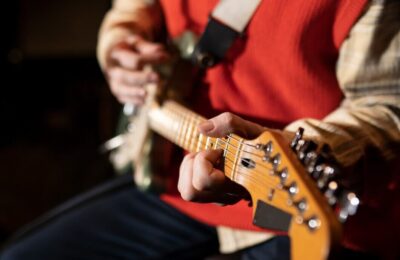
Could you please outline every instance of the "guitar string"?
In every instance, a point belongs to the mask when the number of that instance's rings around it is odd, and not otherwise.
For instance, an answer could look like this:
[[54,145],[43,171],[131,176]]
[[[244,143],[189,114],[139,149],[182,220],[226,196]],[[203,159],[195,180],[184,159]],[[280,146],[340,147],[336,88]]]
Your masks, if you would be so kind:
[[[193,134],[197,135],[196,131],[190,131],[189,128],[179,133],[176,142],[181,142],[181,146],[187,146],[190,151],[192,146],[193,140]],[[265,178],[264,179],[265,173],[258,171],[253,170],[249,173],[244,173],[239,171],[235,172],[241,175],[247,175],[250,182],[252,180],[249,178],[256,179],[253,173],[262,175],[261,180],[268,182],[263,185],[268,188],[272,188],[277,189],[281,191],[286,191],[283,189],[279,189],[279,187],[274,187],[278,184],[267,181],[269,180]],[[180,114],[184,117],[189,117],[189,122],[180,122],[180,124],[188,124],[191,128],[195,128],[194,124],[191,123],[191,121],[198,121],[204,120],[201,117],[193,113],[189,114],[189,111],[188,116],[179,113],[174,113],[178,118]],[[247,143],[241,139],[236,138],[234,134],[230,134],[229,137],[230,138],[241,143],[243,145],[249,146],[252,149],[257,149],[255,145]],[[223,142],[221,143],[227,144],[232,147],[238,149],[238,147],[228,142],[221,138],[214,138],[217,143],[216,146],[221,145],[217,142]],[[263,157],[251,152],[244,150],[241,151],[247,153],[262,159]],[[260,166],[270,171],[273,169],[262,164],[257,164]],[[179,140],[179,136],[184,132],[184,140]],[[226,148],[223,150],[232,154],[234,153],[229,150],[226,150]],[[208,143],[200,142],[201,145],[206,145]],[[228,157],[224,157],[229,160],[234,164]],[[256,186],[258,182],[253,181]],[[273,185],[272,187],[267,185],[269,184]],[[237,166],[242,167],[241,164]],[[190,134],[188,137],[188,132]],[[227,165],[228,169],[230,167]],[[197,125],[200,123],[198,122]],[[270,176],[273,177],[273,175]],[[279,176],[274,176],[277,177]],[[277,195],[280,193],[276,194]]]
[[[231,155],[235,156],[237,155],[233,152],[229,150],[229,146],[230,147],[232,147],[236,150],[240,148],[228,142],[223,139],[219,138],[215,138],[216,142],[215,141],[216,145],[222,145],[218,143],[221,142],[226,145],[228,146],[228,149],[226,148],[221,147],[221,149],[228,153],[233,154]],[[261,156],[255,153],[244,150],[239,150],[243,153],[249,154],[254,156],[258,158],[257,159],[263,160],[263,156]],[[266,166],[263,165],[265,164],[260,164],[260,166],[266,168],[267,170],[271,170],[273,169]],[[207,142],[202,142],[204,141],[198,143],[202,144],[200,145],[207,146]]]
[[[194,140],[193,135],[195,132],[193,131],[188,137],[185,133],[185,139],[181,140],[177,140],[178,146],[180,142],[180,145],[185,146],[185,149],[191,150],[190,149],[192,146],[193,141],[196,141],[194,142],[203,146],[207,146],[207,140],[206,142],[200,141],[202,142],[197,142],[200,140]],[[233,147],[234,149],[238,149],[238,147],[226,141],[222,138],[211,138],[215,140],[215,144],[217,145],[221,145],[220,142],[221,142],[227,146],[224,148],[221,147],[223,150],[233,155],[233,156],[237,156],[233,152],[228,149],[225,148],[228,148]],[[189,115],[182,115],[182,113],[177,112],[179,113],[175,113],[174,112],[175,116],[180,116],[176,114],[181,114],[180,118],[184,117],[184,119],[188,117],[190,121],[189,122],[186,122],[190,124],[190,122],[191,121],[198,121],[203,119],[199,116],[195,115],[194,113],[190,112],[186,113]],[[254,145],[243,143],[243,139],[238,139],[233,135],[229,135],[228,139],[229,138],[230,138],[247,145],[254,149],[256,149]],[[240,151],[252,155],[262,160],[263,156],[244,150]],[[265,166],[262,162],[261,164],[259,163],[258,165],[264,168],[268,171],[274,170],[272,168]],[[189,131],[185,131],[186,134]],[[194,135],[197,136],[197,133]],[[211,143],[211,147],[212,149],[212,145]],[[198,119],[193,119],[196,118]]]
[[[190,135],[187,135],[188,131],[189,130],[186,130],[182,140],[180,137],[181,134],[179,132],[176,142],[180,142],[181,145],[186,147],[186,143],[188,143],[188,147],[190,150],[190,146],[191,148],[193,142],[198,143],[199,143],[198,141],[199,137],[197,137],[199,133],[194,131],[192,131]],[[239,142],[243,145],[248,146],[252,149],[254,149],[258,150],[255,145],[247,143],[244,139],[240,139],[236,137],[232,133],[231,135],[230,133],[229,138]],[[243,152],[262,158],[263,157],[253,152],[243,150]],[[188,123],[190,126],[190,122],[191,121],[195,120],[197,119],[190,119],[196,117],[194,116],[188,116],[190,120]],[[223,142],[227,142],[222,138],[212,138],[218,140],[219,140]],[[230,143],[229,145],[235,148],[239,148]],[[191,124],[191,128],[195,128],[194,124]],[[204,144],[204,143],[199,142],[200,144]],[[181,117],[185,117],[183,114]],[[201,119],[202,118],[198,118],[198,120]],[[186,120],[181,120],[184,121],[188,121]]]
[[[277,185],[281,183],[272,181],[271,182],[269,178],[265,178],[265,175],[270,173],[268,173],[254,169],[248,170],[250,169],[243,169],[249,171],[249,173],[244,173],[239,171],[235,172],[242,176],[246,175],[247,179],[249,179],[249,181],[253,181],[250,179],[254,179],[253,183],[264,181],[263,185],[267,187],[268,188],[272,188],[277,189],[281,191],[287,191],[282,188],[279,188]],[[236,156],[237,155],[229,150],[226,150],[222,147],[217,147],[227,143],[229,143],[222,139],[218,139],[224,144],[218,143],[216,143],[216,147],[226,151],[226,152],[230,153],[234,156]],[[266,166],[261,163],[256,164],[270,172],[275,172],[273,168]],[[235,162],[230,159],[231,158],[225,156],[225,159],[229,161],[233,164],[235,164]],[[270,175],[270,177],[280,178],[276,175]],[[237,164],[237,166],[243,168],[242,164]],[[228,166],[228,167],[232,169],[233,168]],[[254,176],[257,175],[259,176]]]
[[[188,149],[186,145],[187,141],[188,143],[189,149],[192,145],[191,144],[192,142],[206,146],[207,146],[207,142],[205,143],[202,141],[200,141],[198,136],[197,134],[193,136],[193,135],[185,137],[185,139],[176,141],[177,145],[185,146],[182,148]],[[222,143],[227,144],[231,147],[238,149],[238,147],[233,144],[227,142],[224,138],[228,137],[219,138],[209,137],[205,135],[200,134],[201,136],[206,137],[205,139],[209,138],[213,139],[217,142],[224,142]],[[234,136],[229,135],[229,137],[228,138],[233,139],[245,145],[251,146],[251,148],[256,150],[259,151],[254,145],[246,144],[243,140],[232,138]],[[240,151],[257,157],[262,160],[263,156],[261,156],[256,153],[245,150]]]
[[[233,154],[231,155],[236,156],[236,154],[230,150],[220,146],[224,145],[222,144],[227,144],[231,147],[238,149],[238,147],[220,138],[216,138],[214,139],[215,143],[215,147],[212,147],[213,144],[211,144],[211,147],[215,149],[216,148],[221,148],[228,153]],[[263,168],[269,172],[276,172],[273,168],[266,166],[264,162],[256,164],[262,168]],[[252,172],[253,176],[255,174],[259,174],[262,179],[264,177],[266,173],[257,170],[253,170]],[[187,139],[189,139],[189,143],[188,143],[187,147],[191,147],[192,146],[191,141],[194,138],[190,138],[190,136],[186,138],[186,140],[181,141],[187,143]],[[263,158],[262,157],[250,152],[243,150],[242,151],[253,155],[259,158]],[[207,141],[206,143],[202,142],[200,142],[202,146],[207,146]],[[271,176],[279,177],[280,176],[272,175]],[[241,140],[239,139],[235,139],[240,142]],[[225,158],[227,158],[226,155]],[[275,185],[277,184],[272,184]]]
[[[242,176],[246,175],[248,180],[252,181],[255,183],[263,182],[263,185],[267,186],[270,188],[274,187],[281,190],[285,190],[284,189],[280,189],[278,185],[283,185],[280,181],[279,176],[273,175],[269,175],[267,176],[265,175],[270,173],[264,173],[255,169],[248,169],[241,165],[236,165],[243,171],[238,171],[239,175],[243,175]],[[235,162],[228,158],[226,158],[227,160],[233,164]],[[230,168],[232,170],[234,166],[229,166],[227,163],[226,166]],[[268,186],[268,185],[272,185],[273,186]],[[276,179],[276,181],[273,180]]]
[[[236,164],[235,176],[241,176],[245,177],[247,181],[257,188],[259,192],[264,193],[268,196],[268,189],[274,189],[275,191],[273,195],[274,198],[278,198],[281,202],[286,203],[290,198],[296,204],[295,198],[299,196],[297,193],[291,197],[288,193],[287,188],[285,189],[283,184],[279,181],[279,176],[274,175],[266,176],[267,173],[254,169],[249,169],[245,168],[240,164]],[[232,171],[234,168],[235,162],[227,156],[223,158],[234,165],[231,166],[227,163],[224,165]],[[271,171],[274,169],[267,167],[263,167]],[[231,176],[233,181],[235,180],[234,176]],[[276,177],[276,181],[272,180]],[[305,192],[302,192],[303,197]]]
[[[294,196],[288,195],[288,191],[275,186],[268,186],[268,184],[262,184],[261,186],[259,182],[252,182],[258,192],[265,195],[266,199],[271,203],[272,201],[279,202],[282,204],[286,205],[290,210],[293,205],[293,210],[296,209],[296,214],[300,214],[304,217],[311,216],[313,213],[310,211],[315,211],[314,204],[316,203],[310,203],[309,195],[300,194],[302,195],[299,199],[299,194],[295,194]],[[306,197],[307,205],[306,210],[301,213],[295,208],[295,204],[304,199]],[[238,171],[242,176],[246,176],[247,180],[251,181],[251,173],[247,172],[242,172]],[[274,189],[271,200],[268,198],[269,194],[268,189]],[[291,204],[288,204],[289,200]],[[227,167],[230,168],[230,166]],[[312,208],[309,207],[312,206]]]
[[[168,112],[168,108],[170,110],[174,110],[176,111],[171,111],[174,116],[178,116],[178,118],[184,118],[181,120],[177,121],[181,121],[181,125],[186,123],[190,125],[192,129],[193,128],[197,128],[196,127],[201,121],[206,120],[200,116],[183,107],[181,107],[176,103],[169,103],[170,105],[165,107],[166,111],[164,112]],[[182,143],[184,147],[187,141],[188,143],[189,149],[190,149],[193,138],[197,136],[197,132],[194,137],[193,134],[196,131],[192,131],[189,137],[187,134],[189,130],[187,128],[186,130],[182,142]],[[244,139],[239,139],[232,134],[230,134],[229,137],[234,140],[239,142],[243,145],[248,146],[253,149],[257,149],[258,150],[255,145],[247,143]],[[260,156],[254,153],[252,153],[248,151],[244,151],[244,152],[260,157]],[[179,132],[177,137],[179,140],[179,136],[184,132]],[[197,121],[197,123],[195,124],[191,124],[191,121]],[[216,138],[216,139],[220,139],[221,141],[225,141],[224,140],[220,138]],[[175,109],[173,108],[176,107]]]
[[[247,181],[252,182],[252,190],[258,192],[258,194],[263,194],[269,202],[278,202],[282,203],[288,207],[292,206],[287,204],[290,199],[294,205],[297,201],[295,200],[296,196],[289,196],[288,191],[278,187],[275,185],[270,185],[265,183],[261,183],[257,181],[251,180],[254,179],[250,172],[245,172],[238,170],[236,172],[242,176],[245,176]],[[269,190],[271,191],[272,188],[274,191],[271,199],[268,198],[269,194]],[[233,169],[229,166],[226,166],[231,169]],[[254,186],[256,190],[253,189]]]

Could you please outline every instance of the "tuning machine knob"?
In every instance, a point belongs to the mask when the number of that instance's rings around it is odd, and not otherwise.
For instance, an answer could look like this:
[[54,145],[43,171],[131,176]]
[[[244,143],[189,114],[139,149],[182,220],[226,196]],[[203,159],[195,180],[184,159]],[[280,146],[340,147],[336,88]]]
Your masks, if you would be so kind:
[[310,140],[300,140],[298,143],[297,148],[296,146],[295,150],[300,161],[302,161],[305,165],[306,163],[305,161],[307,157],[307,154],[311,154],[308,156],[311,157],[313,156],[312,153],[315,153],[318,146],[314,141]]
[[291,197],[297,194],[299,189],[298,188],[297,183],[295,182],[290,183],[292,184],[286,185],[281,185],[280,189],[281,188],[285,190],[286,190]]
[[325,190],[324,194],[329,204],[329,205],[334,206],[337,202],[337,198],[339,191],[339,186],[337,182],[335,181],[330,181],[328,185],[326,190]]
[[305,222],[310,230],[313,231],[314,231],[320,227],[321,225],[321,221],[315,216],[313,216],[311,217],[305,221]]
[[279,178],[281,182],[282,186],[283,185],[288,177],[289,173],[288,174],[288,170],[286,167],[282,169],[283,170],[278,171],[275,173]]
[[302,213],[306,210],[308,206],[307,202],[305,198],[303,198],[298,201],[294,201],[290,199],[288,201],[288,205],[296,207],[299,212]]
[[328,183],[331,180],[338,174],[338,169],[332,166],[324,164],[322,169],[322,173],[319,177],[317,181],[317,184],[318,188],[323,189]]
[[291,143],[291,147],[294,151],[295,150],[300,140],[302,140],[302,139],[304,132],[304,128],[299,127],[297,131],[294,138],[293,139]]
[[342,206],[339,212],[339,219],[341,222],[345,222],[347,220],[348,216],[351,216],[355,214],[357,210],[360,203],[360,201],[356,194],[352,192],[344,192],[343,196],[342,197]]
[[273,145],[272,141],[270,141],[265,144],[257,144],[256,147],[258,150],[262,150],[264,152],[263,161],[270,161],[273,150]]

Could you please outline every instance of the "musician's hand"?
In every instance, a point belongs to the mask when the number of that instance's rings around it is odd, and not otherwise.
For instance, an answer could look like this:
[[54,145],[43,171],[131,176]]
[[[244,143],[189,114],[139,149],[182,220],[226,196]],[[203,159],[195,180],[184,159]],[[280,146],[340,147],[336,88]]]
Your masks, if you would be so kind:
[[[242,199],[249,199],[249,195],[243,187],[233,182],[225,176],[219,165],[222,154],[222,150],[209,150],[196,153],[191,153],[185,156],[181,164],[178,185],[178,189],[183,199],[188,201],[199,202],[216,202],[226,204],[232,204]],[[224,113],[199,125],[198,128],[199,132],[205,135],[213,137],[223,137],[231,133],[234,133],[246,138],[252,138],[256,137],[263,132],[264,128],[257,124],[245,120],[230,113]]]
[[127,103],[137,105],[143,104],[146,96],[146,90],[142,87],[149,83],[158,83],[159,77],[155,72],[142,70],[145,64],[158,64],[163,62],[168,59],[168,54],[163,45],[156,43],[150,42],[139,36],[131,36],[114,46],[109,53],[108,64],[105,69],[106,74],[108,79],[111,91],[120,103]]

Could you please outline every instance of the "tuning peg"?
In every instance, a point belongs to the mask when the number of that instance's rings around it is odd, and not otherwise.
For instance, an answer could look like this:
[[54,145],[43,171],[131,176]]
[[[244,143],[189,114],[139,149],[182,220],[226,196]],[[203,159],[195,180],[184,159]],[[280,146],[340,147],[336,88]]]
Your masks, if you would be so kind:
[[263,144],[258,144],[257,143],[256,148],[263,151],[264,153],[263,160],[266,161],[270,161],[272,152],[273,150],[273,145],[272,141],[267,142],[269,143]]
[[341,222],[345,222],[347,220],[348,216],[351,216],[355,214],[360,203],[360,201],[356,194],[352,192],[345,192],[342,197],[342,202],[343,200],[342,206],[339,212],[339,219]]
[[294,201],[290,200],[288,202],[289,205],[292,205],[297,208],[297,210],[301,213],[305,211],[307,209],[308,205],[307,200],[304,198],[303,198],[298,201]]
[[327,199],[328,203],[332,206],[334,206],[335,205],[337,201],[337,197],[336,197],[339,191],[339,186],[337,182],[335,181],[330,181],[324,194]]
[[325,164],[324,163],[322,171],[317,181],[317,184],[318,188],[323,189],[328,183],[332,178],[338,174],[338,169],[332,166]]
[[304,131],[304,130],[305,129],[300,127],[297,131],[294,138],[293,139],[291,143],[291,147],[294,151],[295,149],[296,148],[299,141],[300,140],[302,139]]
[[309,174],[312,174],[315,170],[316,166],[322,164],[324,161],[324,157],[323,157],[315,151],[310,151],[312,152],[307,153],[305,159],[304,158],[304,163]]
[[274,171],[278,170],[279,167],[281,163],[281,156],[279,153],[277,154],[271,158],[270,157],[270,161],[273,167]]
[[289,185],[285,185],[281,186],[281,188],[287,191],[290,196],[293,196],[297,194],[299,189],[298,188],[297,184],[295,183],[297,182],[293,182]]
[[317,145],[314,141],[310,140],[306,140],[308,141],[298,142],[296,149],[297,155],[300,161],[304,162],[305,159],[307,154],[317,149]]
[[280,179],[282,185],[283,185],[288,177],[289,173],[288,174],[288,170],[286,167],[284,168],[280,171],[277,171],[276,174]]
[[311,175],[315,180],[319,179],[319,178],[321,175],[325,166],[325,164],[323,163],[316,165],[311,173]]
[[311,218],[305,220],[305,222],[308,227],[311,231],[313,231],[317,229],[321,226],[321,221],[317,218],[319,217],[314,216],[310,217]]

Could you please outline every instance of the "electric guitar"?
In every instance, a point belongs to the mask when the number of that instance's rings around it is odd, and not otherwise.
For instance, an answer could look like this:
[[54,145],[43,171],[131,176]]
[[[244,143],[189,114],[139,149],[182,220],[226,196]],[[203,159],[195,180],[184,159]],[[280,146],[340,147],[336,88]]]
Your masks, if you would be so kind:
[[[161,96],[158,92],[160,88],[154,84],[147,84],[147,97],[144,105],[130,118],[126,133],[112,139],[104,145],[106,149],[118,147],[110,156],[115,168],[121,168],[132,162],[135,169],[134,178],[139,187],[161,187],[165,177],[159,174],[154,174],[157,170],[157,163],[168,161],[169,148],[165,144],[156,147],[165,147],[166,152],[159,149],[154,153],[154,135],[152,130],[173,143],[188,151],[193,152],[209,149],[222,149],[225,175],[248,190],[251,197],[253,208],[253,223],[259,227],[286,232],[291,240],[291,260],[314,260],[327,259],[331,248],[339,244],[342,230],[341,223],[345,221],[349,215],[355,214],[359,201],[355,194],[340,187],[340,169],[325,147],[319,148],[316,143],[303,138],[303,131],[300,129],[291,143],[277,132],[267,131],[254,140],[246,140],[234,134],[221,138],[213,138],[197,133],[197,125],[206,119],[179,104],[188,96],[193,74],[187,62],[181,60],[175,63],[173,71],[168,73],[168,88],[164,88],[163,103],[155,99]],[[161,153],[164,160],[150,160]],[[189,49],[184,43],[179,49]]]
[[[253,140],[246,140],[236,135],[231,134],[223,138],[213,138],[197,133],[197,125],[205,119],[174,101],[166,100],[160,104],[149,97],[146,103],[135,117],[131,118],[131,131],[126,136],[126,144],[123,149],[131,149],[127,153],[133,156],[136,167],[135,178],[143,178],[143,173],[148,167],[145,163],[149,154],[149,146],[146,141],[151,133],[149,128],[187,151],[194,152],[210,149],[223,149],[224,174],[232,180],[247,189],[251,196],[253,207],[253,218],[254,224],[260,227],[286,232],[291,240],[291,259],[295,260],[314,259],[327,259],[331,248],[339,244],[342,230],[341,223],[356,212],[359,201],[354,193],[341,189],[337,177],[339,170],[332,159],[324,148],[318,150],[316,144],[302,138],[303,133],[300,128],[291,144],[277,132],[265,132]],[[149,96],[154,96],[156,86],[148,86]]]

